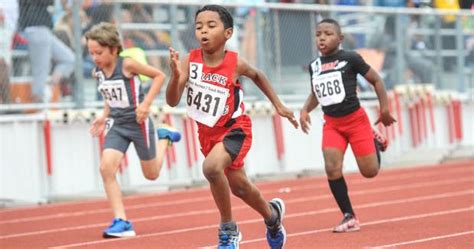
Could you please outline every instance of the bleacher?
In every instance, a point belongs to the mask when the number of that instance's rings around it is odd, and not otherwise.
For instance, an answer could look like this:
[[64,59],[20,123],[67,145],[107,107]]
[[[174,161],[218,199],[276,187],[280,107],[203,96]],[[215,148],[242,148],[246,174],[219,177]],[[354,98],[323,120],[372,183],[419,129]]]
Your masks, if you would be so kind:
[[[371,8],[340,6],[326,6],[295,4],[281,4],[270,3],[257,6],[258,14],[254,24],[258,31],[254,35],[258,41],[255,50],[257,61],[256,66],[264,70],[271,80],[279,94],[286,95],[308,93],[308,78],[306,68],[308,63],[317,56],[314,46],[314,23],[323,15],[329,15],[338,18],[347,37],[354,36],[354,44],[345,44],[351,49],[379,49],[371,47],[370,41],[384,32],[382,23],[389,15],[401,15],[406,18],[417,16],[423,19],[417,27],[398,27],[403,31],[398,39],[417,36],[435,43],[422,52],[409,46],[397,48],[397,53],[407,53],[417,57],[423,57],[435,64],[433,82],[422,82],[416,78],[405,77],[405,75],[412,75],[403,56],[396,56],[396,71],[394,84],[407,83],[434,83],[439,89],[461,89],[472,88],[472,67],[460,67],[454,71],[447,71],[442,68],[441,62],[444,58],[455,56],[458,63],[465,64],[464,40],[474,35],[474,29],[464,29],[460,26],[453,30],[437,29],[432,25],[438,23],[442,17],[438,11],[425,9],[419,13],[412,9],[391,10],[380,8]],[[144,32],[160,31],[169,34],[171,44],[184,54],[186,50],[186,42],[194,39],[193,33],[182,33],[193,24],[193,12],[199,5],[193,1],[184,1],[178,5],[166,4],[159,1],[142,1],[138,3],[131,1],[114,1],[112,14],[123,32],[135,31]],[[11,82],[14,103],[27,103],[28,85],[31,80],[27,49],[23,46],[13,50],[13,66]],[[149,7],[152,12],[152,20],[148,22],[124,22],[120,12],[126,4],[138,4]],[[167,62],[168,52],[165,46],[159,49],[144,48],[149,59],[153,57],[159,60],[163,71],[168,72]],[[95,83],[86,77],[82,82],[87,103],[95,100]],[[458,48],[454,50],[443,49],[440,44],[442,36],[454,36]],[[236,16],[236,28],[241,35],[245,32],[241,24],[246,17]],[[257,99],[261,97],[251,84],[246,90]],[[235,12],[246,5],[232,4],[228,7]],[[461,22],[463,18],[471,18],[461,11],[458,15]],[[246,41],[240,38],[239,47]],[[380,68],[383,76],[386,68]],[[301,20],[306,20],[303,26]],[[72,101],[72,97],[65,101]]]

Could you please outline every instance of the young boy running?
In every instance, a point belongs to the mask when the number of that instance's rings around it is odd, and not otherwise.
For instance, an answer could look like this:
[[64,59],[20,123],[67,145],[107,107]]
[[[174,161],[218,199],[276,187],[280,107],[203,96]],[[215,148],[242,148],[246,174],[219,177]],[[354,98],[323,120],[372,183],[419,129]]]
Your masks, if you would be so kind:
[[[155,133],[152,122],[149,118],[149,109],[156,95],[160,90],[166,76],[159,70],[130,58],[119,57],[122,48],[118,30],[112,23],[100,23],[85,34],[89,52],[94,61],[96,67],[93,71],[93,75],[99,82],[98,89],[105,101],[103,114],[95,119],[91,125],[90,132],[93,136],[98,136],[105,132],[105,142],[100,165],[100,171],[106,193],[114,214],[114,218],[111,224],[103,233],[103,238],[130,237],[136,235],[132,225],[127,219],[119,185],[116,179],[116,173],[124,156],[131,142],[133,142],[140,161],[144,177],[152,181],[158,178],[165,152],[169,142],[177,142],[180,138],[180,134],[172,129],[164,127],[158,129],[159,142],[155,147]],[[148,94],[144,95],[138,75],[144,75],[154,79]]]
[[382,122],[386,127],[396,121],[389,112],[385,87],[379,75],[356,53],[339,49],[343,36],[338,22],[332,19],[323,19],[317,26],[316,35],[317,47],[322,55],[310,64],[311,87],[312,91],[306,101],[300,113],[300,122],[303,132],[308,133],[311,121],[309,114],[320,103],[324,114],[322,146],[325,164],[325,169],[331,191],[343,215],[343,219],[332,231],[337,232],[357,231],[361,228],[353,210],[348,194],[347,186],[343,176],[342,165],[345,151],[349,142],[355,156],[360,171],[363,176],[368,178],[375,177],[379,171],[380,161],[379,150],[384,151],[387,145],[386,140],[372,128],[365,110],[361,107],[356,91],[357,84],[356,77],[358,73],[364,76],[374,87],[379,100],[380,110],[380,116],[375,124]]
[[226,42],[233,34],[233,19],[230,13],[224,7],[216,5],[206,5],[197,11],[195,17],[195,36],[200,45],[199,49],[192,50],[180,63],[178,53],[170,47],[170,59],[172,76],[167,87],[166,97],[168,105],[177,106],[184,91],[186,102],[187,114],[197,122],[201,149],[205,157],[203,165],[203,173],[210,184],[210,188],[215,202],[220,214],[220,222],[218,248],[238,248],[242,236],[237,225],[232,216],[230,194],[229,188],[234,195],[240,198],[263,217],[267,228],[267,240],[271,248],[282,248],[286,240],[286,233],[282,223],[285,210],[285,205],[281,199],[275,198],[269,202],[265,201],[258,189],[249,181],[243,168],[244,158],[251,146],[252,139],[251,120],[244,112],[243,94],[240,84],[239,77],[243,75],[253,80],[256,84],[270,100],[279,115],[287,118],[297,128],[298,124],[291,110],[284,106],[271,87],[267,78],[263,73],[247,63],[234,52],[225,49]]

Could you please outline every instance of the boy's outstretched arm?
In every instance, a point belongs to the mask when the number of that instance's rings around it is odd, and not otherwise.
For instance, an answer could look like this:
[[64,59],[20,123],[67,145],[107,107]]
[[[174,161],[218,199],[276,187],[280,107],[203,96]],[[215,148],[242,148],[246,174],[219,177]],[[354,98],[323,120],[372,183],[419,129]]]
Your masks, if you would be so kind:
[[171,75],[166,91],[166,98],[167,104],[173,107],[179,104],[179,102],[187,82],[189,73],[189,56],[186,56],[181,62],[179,59],[179,53],[171,47],[169,49],[170,55],[170,59]]
[[308,133],[310,129],[311,121],[309,113],[315,108],[316,108],[319,103],[318,99],[315,97],[314,93],[310,93],[302,108],[300,112],[300,124],[302,129],[304,133],[308,134]]
[[380,115],[375,124],[382,122],[384,126],[388,126],[397,121],[391,116],[391,115],[389,111],[387,94],[382,80],[378,74],[379,73],[375,72],[371,67],[368,72],[364,75],[365,79],[369,81],[374,87],[376,93],[379,100],[380,114]]
[[282,103],[271,86],[267,78],[261,70],[259,70],[252,66],[243,59],[239,58],[237,68],[238,75],[236,77],[243,75],[251,79],[267,97],[276,109],[280,116],[282,116],[286,118],[292,123],[295,128],[298,128],[298,123],[295,118],[293,112]]

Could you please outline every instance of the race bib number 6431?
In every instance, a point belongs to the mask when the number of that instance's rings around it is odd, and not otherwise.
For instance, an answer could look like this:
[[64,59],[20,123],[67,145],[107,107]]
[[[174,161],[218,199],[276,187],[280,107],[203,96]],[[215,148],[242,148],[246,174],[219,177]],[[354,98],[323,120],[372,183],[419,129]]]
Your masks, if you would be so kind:
[[222,115],[224,111],[227,98],[229,93],[229,89],[217,86],[210,84],[197,81],[189,81],[186,90],[186,107],[188,116],[199,122],[204,124],[212,128]]

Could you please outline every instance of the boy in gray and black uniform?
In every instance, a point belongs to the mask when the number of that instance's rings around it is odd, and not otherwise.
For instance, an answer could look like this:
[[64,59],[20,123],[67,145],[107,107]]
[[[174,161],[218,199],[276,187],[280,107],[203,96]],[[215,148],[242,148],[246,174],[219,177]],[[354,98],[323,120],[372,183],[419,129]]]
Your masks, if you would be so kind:
[[156,154],[156,148],[154,139],[154,129],[152,121],[147,117],[145,121],[140,123],[137,122],[137,116],[135,110],[140,103],[143,103],[144,97],[141,87],[141,81],[137,75],[130,78],[125,77],[122,70],[124,58],[118,57],[116,66],[110,77],[106,77],[104,71],[96,66],[95,71],[95,76],[99,82],[98,89],[109,107],[110,112],[106,122],[106,131],[105,144],[104,148],[111,148],[125,153],[130,143],[133,142],[138,155],[141,160],[149,160],[155,158]]
[[[130,143],[133,142],[137,152],[145,178],[152,180],[157,179],[161,168],[165,151],[169,143],[179,141],[181,135],[176,131],[165,127],[158,129],[159,142],[155,147],[155,135],[153,124],[149,118],[150,107],[156,95],[161,88],[165,77],[164,73],[159,70],[130,58],[122,58],[118,55],[122,50],[121,42],[117,28],[111,23],[100,23],[86,33],[87,47],[96,67],[93,71],[93,75],[99,82],[98,90],[105,99],[104,113],[93,121],[90,131],[93,136],[98,136],[105,131],[105,145],[102,153],[100,169],[106,193],[111,205],[114,215],[112,223],[103,233],[103,238],[136,236],[131,223],[127,221],[120,188],[116,180],[115,175]],[[146,96],[143,92],[138,75],[144,75],[152,78],[152,85]]]

